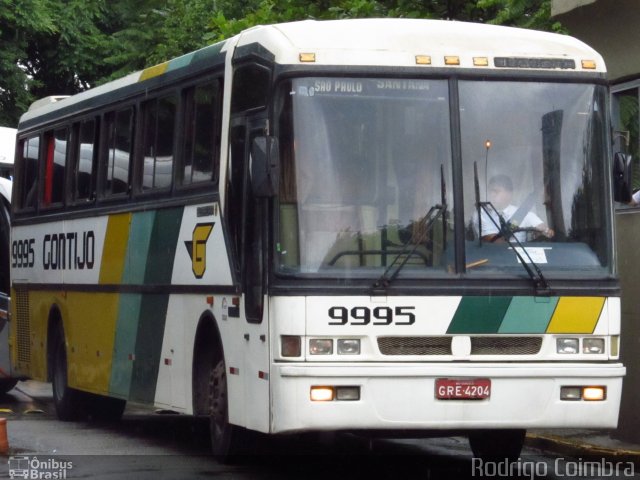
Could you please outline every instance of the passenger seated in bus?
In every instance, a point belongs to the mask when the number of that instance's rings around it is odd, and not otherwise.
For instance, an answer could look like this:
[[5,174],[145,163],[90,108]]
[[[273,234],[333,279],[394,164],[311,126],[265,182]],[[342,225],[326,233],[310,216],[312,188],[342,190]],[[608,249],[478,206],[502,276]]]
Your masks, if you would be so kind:
[[[509,176],[502,174],[490,178],[488,186],[488,199],[491,205],[481,211],[482,240],[490,242],[504,242],[505,238],[496,225],[502,224],[498,215],[515,229],[533,229],[548,238],[553,238],[555,232],[534,213],[529,211],[530,207],[525,206],[517,207],[512,203],[513,191],[513,183]],[[527,240],[527,231],[517,231],[514,235],[518,241],[523,242]],[[473,217],[474,234],[479,235],[478,216],[476,211]],[[522,212],[521,207],[527,210]]]

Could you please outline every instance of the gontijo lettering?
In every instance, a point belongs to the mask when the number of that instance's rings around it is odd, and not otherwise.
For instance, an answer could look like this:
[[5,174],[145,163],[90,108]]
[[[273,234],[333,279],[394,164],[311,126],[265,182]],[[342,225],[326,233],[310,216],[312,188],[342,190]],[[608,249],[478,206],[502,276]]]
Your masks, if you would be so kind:
[[55,234],[45,234],[43,241],[43,254],[42,258],[43,264],[45,270],[73,270],[92,269],[94,265],[95,255],[95,235],[93,231],[80,232],[74,232]]
[[[42,264],[45,270],[80,270],[93,268],[95,259],[95,235],[93,231],[71,232],[45,235],[42,242]],[[36,260],[36,239],[31,238],[12,241],[12,268],[34,268]]]

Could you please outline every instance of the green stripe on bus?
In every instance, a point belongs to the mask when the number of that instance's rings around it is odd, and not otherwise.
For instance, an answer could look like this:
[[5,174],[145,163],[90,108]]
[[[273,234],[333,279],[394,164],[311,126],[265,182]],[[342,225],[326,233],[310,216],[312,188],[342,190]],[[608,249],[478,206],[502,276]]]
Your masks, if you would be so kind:
[[130,230],[129,240],[127,250],[127,260],[123,274],[122,281],[123,284],[143,284],[145,280],[145,273],[149,250],[150,241],[156,213],[155,211],[147,211],[133,214]]
[[[144,294],[141,299],[139,320],[136,338],[135,357],[131,381],[131,388],[129,398],[132,400],[152,403],[154,399],[160,362],[169,295],[161,294]],[[173,270],[174,259],[183,212],[183,208],[157,210],[151,234],[145,272],[145,284],[170,284]]]
[[[110,380],[110,391],[125,398],[129,397],[133,368],[136,358],[136,343],[142,296],[138,294],[121,294],[119,298],[119,307],[114,347],[112,358],[112,372]],[[121,284],[143,285],[151,235],[156,211],[138,212],[132,215],[127,246],[125,264],[122,274]]]
[[469,296],[462,298],[446,334],[470,334],[497,333],[513,297],[498,296],[480,297]]
[[153,225],[149,247],[144,280],[145,285],[156,284],[160,284],[167,285],[171,283],[173,271],[173,264],[183,213],[183,207],[179,208],[162,210],[157,211]]
[[529,333],[545,333],[549,323],[558,303],[558,297],[513,297],[500,327],[498,333],[512,334]]
[[172,60],[169,62],[168,67],[166,71],[168,72],[181,69],[187,67],[191,63],[193,55],[191,54],[187,54]]
[[112,360],[112,368],[109,387],[111,393],[125,398],[129,397],[133,368],[136,359],[135,354],[138,325],[138,321],[140,314],[141,294],[121,294],[119,298],[119,308]]
[[[196,63],[213,59],[218,56],[221,52],[226,42],[227,41],[222,41],[203,48],[194,52],[192,56],[191,63]],[[224,53],[221,57],[221,60],[224,60]]]

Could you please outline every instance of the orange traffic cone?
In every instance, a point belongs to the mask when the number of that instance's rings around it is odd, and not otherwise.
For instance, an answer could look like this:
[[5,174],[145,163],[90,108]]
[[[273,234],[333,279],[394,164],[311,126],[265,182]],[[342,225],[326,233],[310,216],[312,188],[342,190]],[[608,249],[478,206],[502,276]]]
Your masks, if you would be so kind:
[[9,446],[7,434],[7,422],[6,418],[0,418],[0,454],[7,454],[9,451]]

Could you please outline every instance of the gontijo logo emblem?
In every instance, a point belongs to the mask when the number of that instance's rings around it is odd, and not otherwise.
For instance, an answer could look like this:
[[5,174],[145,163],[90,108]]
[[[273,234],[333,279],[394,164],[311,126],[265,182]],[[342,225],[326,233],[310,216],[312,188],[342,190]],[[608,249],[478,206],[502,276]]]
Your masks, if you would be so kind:
[[206,269],[206,243],[214,226],[213,222],[209,223],[200,223],[196,225],[193,231],[191,241],[185,241],[185,245],[192,262],[192,270],[196,278],[202,278]]

